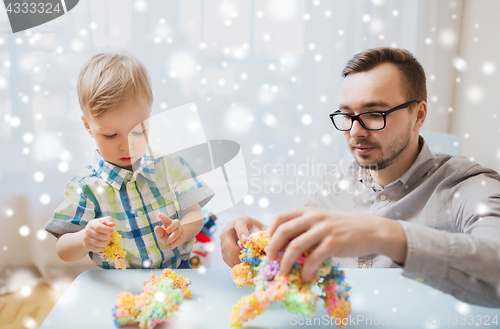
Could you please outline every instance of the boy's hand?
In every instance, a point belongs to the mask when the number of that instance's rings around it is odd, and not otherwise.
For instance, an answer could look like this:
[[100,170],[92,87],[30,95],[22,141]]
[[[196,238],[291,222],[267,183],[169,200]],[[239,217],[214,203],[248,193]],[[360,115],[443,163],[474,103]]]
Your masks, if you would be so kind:
[[84,230],[83,247],[89,251],[96,252],[101,252],[104,248],[109,242],[114,229],[115,224],[112,217],[108,216],[100,218],[89,221]]
[[154,230],[157,235],[162,241],[165,245],[169,245],[169,249],[171,250],[183,244],[186,240],[186,234],[179,220],[172,220],[166,215],[160,212],[159,216],[164,226],[157,226]]

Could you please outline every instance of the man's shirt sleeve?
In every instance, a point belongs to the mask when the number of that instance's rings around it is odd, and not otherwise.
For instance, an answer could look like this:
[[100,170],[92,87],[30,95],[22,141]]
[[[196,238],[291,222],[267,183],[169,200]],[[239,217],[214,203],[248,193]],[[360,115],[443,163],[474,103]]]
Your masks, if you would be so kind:
[[451,194],[448,207],[456,221],[452,223],[460,233],[451,233],[400,220],[407,239],[407,252],[403,275],[417,280],[453,295],[457,298],[466,302],[491,307],[500,307],[500,181],[479,173],[474,174],[451,188],[457,191]]

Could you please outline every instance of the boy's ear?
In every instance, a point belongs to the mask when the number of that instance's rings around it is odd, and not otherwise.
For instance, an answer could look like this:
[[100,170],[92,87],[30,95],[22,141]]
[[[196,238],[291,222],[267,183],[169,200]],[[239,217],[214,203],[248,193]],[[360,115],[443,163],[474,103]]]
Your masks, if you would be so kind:
[[82,113],[81,118],[81,119],[83,123],[85,128],[92,137],[93,137],[92,132],[90,128],[89,124],[86,119],[84,115]]

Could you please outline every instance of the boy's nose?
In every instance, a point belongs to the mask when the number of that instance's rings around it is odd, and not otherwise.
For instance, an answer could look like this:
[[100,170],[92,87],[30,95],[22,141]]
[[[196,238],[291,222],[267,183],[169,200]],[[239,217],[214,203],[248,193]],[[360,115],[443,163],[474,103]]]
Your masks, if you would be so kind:
[[119,144],[119,148],[121,151],[125,151],[131,149],[131,145],[129,140],[126,138],[122,140],[121,140]]

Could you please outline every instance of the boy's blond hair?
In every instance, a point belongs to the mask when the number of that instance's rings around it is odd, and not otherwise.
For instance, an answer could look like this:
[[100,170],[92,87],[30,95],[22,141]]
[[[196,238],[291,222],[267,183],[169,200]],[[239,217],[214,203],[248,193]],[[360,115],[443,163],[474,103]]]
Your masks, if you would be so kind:
[[77,89],[80,106],[84,114],[90,114],[90,116],[99,116],[128,100],[137,96],[144,97],[151,107],[153,99],[150,79],[144,66],[140,61],[128,53],[125,52],[120,54],[114,53],[103,53],[95,55],[85,64],[80,73],[78,80]]

